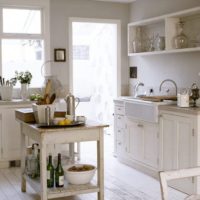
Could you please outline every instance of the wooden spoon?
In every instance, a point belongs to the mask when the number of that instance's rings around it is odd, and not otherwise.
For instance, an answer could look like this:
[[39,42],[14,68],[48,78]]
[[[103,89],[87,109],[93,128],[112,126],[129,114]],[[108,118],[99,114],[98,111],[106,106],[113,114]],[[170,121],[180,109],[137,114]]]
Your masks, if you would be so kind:
[[49,78],[46,84],[44,96],[45,98],[45,96],[50,94],[51,86],[51,80]]
[[56,94],[54,93],[53,93],[50,98],[50,104],[52,104],[56,98]]

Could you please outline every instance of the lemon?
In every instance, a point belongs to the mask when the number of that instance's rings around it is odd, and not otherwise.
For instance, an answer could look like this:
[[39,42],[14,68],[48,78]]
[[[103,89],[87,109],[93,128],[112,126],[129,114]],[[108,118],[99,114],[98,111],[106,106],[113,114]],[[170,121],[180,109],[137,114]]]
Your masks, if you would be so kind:
[[68,119],[64,119],[65,126],[66,125],[70,125],[72,122],[72,120]]
[[58,120],[58,125],[65,125],[65,120],[60,120],[59,122]]

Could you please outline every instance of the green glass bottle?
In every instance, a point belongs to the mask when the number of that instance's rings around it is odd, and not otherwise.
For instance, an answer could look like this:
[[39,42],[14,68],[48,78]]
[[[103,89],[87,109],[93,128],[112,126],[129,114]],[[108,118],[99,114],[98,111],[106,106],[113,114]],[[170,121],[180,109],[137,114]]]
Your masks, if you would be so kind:
[[54,168],[52,164],[52,155],[49,155],[49,159],[47,167],[47,187],[50,188],[54,187]]
[[58,157],[58,161],[57,168],[55,170],[55,181],[56,187],[63,187],[64,185],[64,171],[62,167],[61,160],[61,155],[59,152]]

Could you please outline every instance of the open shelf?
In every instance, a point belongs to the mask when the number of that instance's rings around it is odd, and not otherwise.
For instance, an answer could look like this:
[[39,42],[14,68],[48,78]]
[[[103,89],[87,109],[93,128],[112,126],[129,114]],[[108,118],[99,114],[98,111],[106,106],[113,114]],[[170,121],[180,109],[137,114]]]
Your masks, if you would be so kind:
[[[196,52],[200,51],[200,7],[196,7],[194,8],[185,10],[178,12],[139,21],[130,23],[128,25],[128,55],[131,56],[156,55],[163,54],[179,53],[188,52]],[[177,36],[178,32],[177,28],[177,24],[180,20],[185,22],[184,29],[184,34],[188,37],[189,43],[188,48],[176,49],[173,40],[175,36]],[[133,46],[134,41],[137,41],[137,29],[140,28],[140,39],[142,42],[142,47],[139,51]],[[160,36],[165,38],[164,39],[165,48],[161,50],[159,49],[157,41]]]
[[158,51],[146,52],[134,53],[130,53],[129,56],[140,56],[153,55],[157,55],[168,54],[177,53],[192,52],[198,52],[200,51],[200,47],[193,47],[195,48],[190,48],[178,49],[168,50]]
[[[87,184],[80,185],[76,185],[68,184],[65,180],[65,187],[61,188],[48,188],[47,191],[47,195],[48,199],[52,199],[57,198],[69,196],[76,195],[84,194],[89,193],[99,192],[99,188],[96,184],[92,182]],[[39,194],[41,193],[41,187],[40,180],[39,178],[33,179],[26,175],[24,175],[24,177],[26,180],[35,191]]]

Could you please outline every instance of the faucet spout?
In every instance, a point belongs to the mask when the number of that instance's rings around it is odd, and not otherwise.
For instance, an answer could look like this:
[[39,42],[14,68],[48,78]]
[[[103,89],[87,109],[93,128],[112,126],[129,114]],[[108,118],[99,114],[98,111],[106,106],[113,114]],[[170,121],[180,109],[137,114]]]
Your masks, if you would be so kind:
[[135,87],[135,91],[133,92],[135,92],[134,95],[135,93],[134,97],[137,97],[138,95],[138,90],[139,86],[144,86],[144,83],[140,82],[138,83],[137,83]]
[[175,81],[171,79],[166,79],[162,81],[159,87],[159,91],[161,91],[162,87],[162,86],[165,82],[169,82],[173,83],[173,84],[175,87],[175,92],[177,96],[177,85]]

